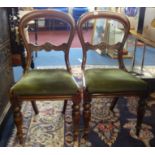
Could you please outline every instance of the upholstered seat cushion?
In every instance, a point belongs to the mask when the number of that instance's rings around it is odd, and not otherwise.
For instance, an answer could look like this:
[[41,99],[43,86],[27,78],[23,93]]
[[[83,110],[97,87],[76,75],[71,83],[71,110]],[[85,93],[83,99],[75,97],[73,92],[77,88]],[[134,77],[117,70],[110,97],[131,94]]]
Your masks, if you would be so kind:
[[21,95],[73,95],[78,91],[78,87],[74,79],[70,73],[63,69],[47,69],[43,70],[34,70],[30,71],[23,76],[11,89],[11,90],[14,94]]
[[147,91],[147,83],[144,81],[126,72],[119,69],[97,69],[93,68],[95,69],[89,69],[84,72],[86,86],[89,92],[92,93],[105,93],[122,92],[141,91]]

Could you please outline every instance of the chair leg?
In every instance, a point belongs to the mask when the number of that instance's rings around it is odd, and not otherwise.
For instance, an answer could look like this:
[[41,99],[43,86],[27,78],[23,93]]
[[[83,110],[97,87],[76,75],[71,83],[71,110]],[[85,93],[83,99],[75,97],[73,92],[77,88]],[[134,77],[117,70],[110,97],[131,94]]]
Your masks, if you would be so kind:
[[76,95],[75,96],[74,95],[72,99],[73,103],[73,107],[72,105],[73,111],[72,109],[73,124],[73,140],[74,146],[79,146],[79,131],[80,117],[80,105],[81,99],[81,95],[80,93]]
[[83,110],[84,108],[83,112],[84,126],[84,135],[83,137],[87,142],[88,138],[89,129],[89,125],[91,118],[91,103],[90,105],[91,100],[91,96],[90,96],[86,94],[84,94],[84,97]]
[[67,100],[64,100],[64,104],[62,114],[65,114],[66,109],[67,105]]
[[13,112],[14,121],[17,128],[17,136],[20,144],[23,145],[24,145],[23,133],[22,128],[22,123],[23,119],[21,111],[21,106],[18,100],[14,98],[11,98],[11,104]]
[[112,112],[113,110],[116,105],[119,98],[120,97],[114,97],[111,104],[110,109]]
[[145,112],[146,101],[144,100],[147,99],[143,97],[141,98],[140,99],[138,103],[137,112],[137,118],[136,131],[136,135],[139,136],[140,131],[143,119]]
[[39,114],[39,111],[35,101],[32,100],[31,103],[34,111],[36,115]]

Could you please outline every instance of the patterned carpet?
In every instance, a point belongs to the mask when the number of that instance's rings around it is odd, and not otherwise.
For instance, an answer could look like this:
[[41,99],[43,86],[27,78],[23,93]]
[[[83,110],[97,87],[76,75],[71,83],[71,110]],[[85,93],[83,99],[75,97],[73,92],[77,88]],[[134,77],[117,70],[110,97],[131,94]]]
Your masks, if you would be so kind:
[[[82,138],[83,132],[83,122],[81,118],[80,126],[80,146],[84,147],[87,146],[94,146],[98,147],[105,146],[141,146],[155,146],[155,120],[154,122],[155,114],[155,102],[148,102],[148,104],[141,132],[138,139],[135,134],[136,112],[137,100],[139,99],[133,97],[129,98],[125,97],[126,98],[120,98],[117,105],[114,110],[114,113],[108,110],[112,100],[111,98],[93,99],[91,103],[92,107],[91,108],[92,115],[91,116],[91,122],[90,124],[91,128],[89,136],[89,141],[85,142]],[[40,113],[35,116],[32,108],[31,104],[23,103],[23,108],[22,108],[24,120],[23,121],[23,127],[25,142],[25,146],[48,146],[52,147],[59,146],[73,146],[72,139],[73,141],[72,130],[72,119],[71,115],[72,111],[72,102],[68,102],[67,108],[65,116],[62,113],[63,101],[38,101],[37,103]],[[8,146],[20,146],[16,138],[16,127],[13,133],[8,142]],[[73,71],[78,81],[80,82],[81,77],[78,69],[77,68]],[[82,112],[82,105],[81,110]]]

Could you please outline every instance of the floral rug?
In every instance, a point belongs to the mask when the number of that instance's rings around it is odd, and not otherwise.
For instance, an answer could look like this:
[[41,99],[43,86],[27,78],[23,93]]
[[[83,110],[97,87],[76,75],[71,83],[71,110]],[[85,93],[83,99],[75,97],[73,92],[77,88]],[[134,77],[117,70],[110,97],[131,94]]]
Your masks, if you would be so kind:
[[[142,125],[142,129],[138,138],[135,134],[136,114],[136,109],[138,98],[133,97],[127,98],[128,97],[123,97],[119,99],[116,107],[114,108],[114,112],[110,112],[109,108],[111,104],[112,98],[93,99],[91,103],[91,118],[89,138],[87,142],[82,138],[83,134],[83,122],[81,116],[80,127],[80,136],[79,138],[81,147],[92,146],[96,147],[113,146],[150,146],[155,146],[155,120],[154,122],[155,114],[155,102],[148,102],[147,108],[144,120]],[[39,114],[35,115],[31,106],[31,104],[26,103],[28,102],[23,103],[22,109],[23,113],[23,129],[24,133],[25,145],[23,146],[43,146],[50,147],[69,146],[73,146],[72,123],[72,103],[70,100],[68,103],[65,115],[62,114],[63,105],[63,101],[37,101],[37,105],[39,110]],[[14,146],[20,146],[17,140],[16,135],[16,129],[15,127],[13,133],[10,138],[7,146],[11,147]],[[79,70],[81,70],[77,68],[73,70],[76,78],[80,84],[81,81],[80,73]],[[81,115],[82,113],[82,105],[81,107]]]

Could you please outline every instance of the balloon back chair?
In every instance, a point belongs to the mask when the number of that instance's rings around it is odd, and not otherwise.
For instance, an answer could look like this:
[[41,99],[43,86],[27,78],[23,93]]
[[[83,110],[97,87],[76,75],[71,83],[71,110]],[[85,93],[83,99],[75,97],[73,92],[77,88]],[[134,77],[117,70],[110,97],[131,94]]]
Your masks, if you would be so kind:
[[[37,100],[64,100],[66,105],[68,99],[73,102],[73,110],[72,114],[73,118],[73,131],[74,145],[77,145],[78,139],[78,128],[80,115],[79,108],[79,104],[81,100],[81,95],[79,87],[74,78],[71,69],[69,61],[69,52],[72,41],[74,36],[75,28],[75,23],[73,18],[69,15],[62,12],[51,10],[36,10],[38,11],[33,11],[27,14],[21,18],[19,26],[19,31],[25,46],[27,58],[26,56],[26,66],[22,78],[11,88],[10,93],[10,98],[14,116],[14,121],[17,128],[17,136],[20,144],[24,144],[24,141],[22,129],[22,124],[21,101],[31,101],[33,102]],[[48,42],[41,43],[41,45],[35,44],[28,40],[26,35],[25,30],[30,21],[34,21],[39,18],[48,18],[59,19],[68,24],[69,29],[67,30],[68,34],[68,38],[62,43],[58,45]],[[64,58],[66,67],[61,69],[43,68],[30,69],[31,57],[31,53],[35,51],[35,52],[39,52],[44,51],[49,52],[54,51],[64,51]],[[44,42],[45,36],[43,40]]]
[[[128,73],[123,62],[123,47],[128,36],[130,28],[130,24],[127,18],[119,13],[115,13],[102,11],[96,11],[94,12],[89,12],[84,14],[79,20],[77,25],[78,35],[82,46],[83,54],[83,58],[81,67],[83,71],[83,88],[84,104],[83,102],[84,109],[83,113],[84,119],[84,137],[87,141],[89,130],[89,124],[91,117],[91,102],[92,98],[102,97],[106,96],[107,97],[114,97],[111,105],[110,110],[114,110],[113,109],[120,96],[136,96],[140,97],[137,110],[137,118],[136,133],[138,137],[140,130],[145,107],[145,98],[147,97],[148,87],[147,83],[141,79],[138,78]],[[116,27],[122,31],[119,41],[117,43],[117,39],[113,44],[110,38],[110,34],[115,35],[109,32],[109,40],[104,39],[100,42],[95,44],[86,40],[82,29],[84,23],[90,20],[98,20],[101,19],[105,19],[105,23],[110,23],[114,25],[117,21]],[[119,67],[115,68],[89,68],[89,69],[85,67],[87,59],[87,54],[89,50],[95,50],[99,48],[102,52],[107,51],[114,52],[118,54],[118,61]],[[105,28],[104,32],[107,33],[108,28]],[[104,29],[104,24],[103,27]]]

